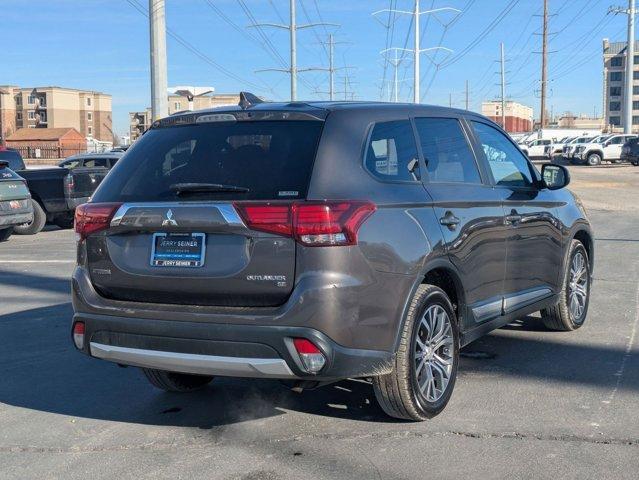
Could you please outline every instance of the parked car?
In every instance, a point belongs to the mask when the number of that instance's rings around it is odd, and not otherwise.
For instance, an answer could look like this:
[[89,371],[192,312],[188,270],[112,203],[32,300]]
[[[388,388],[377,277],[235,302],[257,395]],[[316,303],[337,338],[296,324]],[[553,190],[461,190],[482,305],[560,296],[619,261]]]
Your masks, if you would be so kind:
[[633,166],[639,166],[639,138],[631,138],[622,146],[621,160],[630,162]]
[[18,175],[9,168],[9,162],[6,160],[0,160],[0,242],[5,241],[10,237],[15,227],[33,221],[33,208],[30,201],[31,197],[28,189],[25,180]]
[[108,169],[112,168],[122,156],[125,152],[108,152],[106,153],[86,153],[70,156],[59,163],[58,166],[69,169],[80,168],[91,168],[100,167]]
[[215,375],[282,379],[301,389],[355,377],[372,378],[375,394],[384,411],[396,418],[422,420],[440,413],[451,396],[457,375],[460,348],[494,329],[539,310],[547,328],[574,331],[586,321],[593,263],[593,235],[581,203],[565,188],[571,178],[563,165],[544,164],[540,174],[503,130],[487,118],[467,111],[421,105],[323,102],[266,103],[242,93],[240,106],[176,114],[155,123],[98,188],[90,202],[76,209],[77,264],[72,277],[73,317],[71,328],[74,346],[88,356],[142,368],[150,383],[164,390],[187,392],[206,385]]
[[544,158],[545,154],[545,148],[553,143],[551,139],[536,139],[520,146],[521,150],[526,155],[531,159],[540,158]]
[[596,137],[586,136],[581,136],[583,137],[578,137],[569,142],[565,144],[562,150],[561,155],[564,160],[569,160],[573,157],[576,147],[581,144],[586,143],[590,143]]
[[572,163],[585,164],[592,166],[600,165],[604,161],[616,163],[621,162],[621,150],[623,145],[631,138],[636,138],[637,135],[623,134],[611,135],[604,137],[597,138],[590,143],[586,143],[576,147]]
[[576,137],[565,137],[560,139],[551,141],[551,144],[546,146],[544,150],[544,158],[551,160],[553,159],[555,155],[562,153],[564,146],[576,139]]
[[26,180],[29,191],[32,197],[30,201],[33,209],[33,218],[31,222],[14,227],[14,233],[28,235],[35,234],[42,230],[47,221],[51,222],[62,228],[72,228],[74,211],[77,205],[85,203],[108,172],[105,167],[68,169],[59,167],[27,168],[21,156],[16,150],[8,149],[1,149],[0,154],[0,161],[4,160],[8,162],[8,166],[20,176]]

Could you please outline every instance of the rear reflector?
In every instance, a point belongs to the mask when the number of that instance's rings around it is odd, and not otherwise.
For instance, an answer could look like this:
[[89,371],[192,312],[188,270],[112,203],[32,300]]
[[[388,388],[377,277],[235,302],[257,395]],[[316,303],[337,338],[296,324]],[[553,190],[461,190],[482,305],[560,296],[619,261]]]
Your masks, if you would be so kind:
[[78,235],[80,240],[84,239],[89,235],[108,228],[115,213],[121,205],[120,203],[86,203],[77,207],[75,211],[75,231]]
[[319,348],[310,341],[302,338],[295,338],[293,341],[294,346],[299,356],[306,371],[309,373],[315,374],[321,370],[325,364],[326,360]]
[[332,246],[353,245],[357,244],[357,234],[361,224],[375,211],[376,207],[372,202],[352,201],[328,201],[324,202],[265,203],[239,202],[234,204],[247,225],[251,229],[295,238],[297,242],[307,246]]
[[73,326],[73,340],[76,347],[82,351],[84,344],[85,324],[81,321],[77,321]]

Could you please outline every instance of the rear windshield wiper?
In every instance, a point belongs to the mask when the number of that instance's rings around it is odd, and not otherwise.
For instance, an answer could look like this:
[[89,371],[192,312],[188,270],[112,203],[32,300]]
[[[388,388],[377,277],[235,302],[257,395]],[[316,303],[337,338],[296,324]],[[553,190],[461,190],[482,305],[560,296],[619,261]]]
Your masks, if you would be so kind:
[[178,195],[193,193],[226,192],[230,193],[235,192],[246,193],[250,191],[250,189],[245,187],[230,185],[207,183],[179,183],[170,185],[170,190],[174,191]]

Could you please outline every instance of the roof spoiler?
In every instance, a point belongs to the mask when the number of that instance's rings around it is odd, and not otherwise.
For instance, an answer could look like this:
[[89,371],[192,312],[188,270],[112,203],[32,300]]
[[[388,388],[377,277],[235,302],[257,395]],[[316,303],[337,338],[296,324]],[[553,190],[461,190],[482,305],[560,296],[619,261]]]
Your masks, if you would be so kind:
[[251,107],[257,104],[264,103],[261,99],[255,95],[249,92],[240,92],[240,100],[238,104],[243,110]]

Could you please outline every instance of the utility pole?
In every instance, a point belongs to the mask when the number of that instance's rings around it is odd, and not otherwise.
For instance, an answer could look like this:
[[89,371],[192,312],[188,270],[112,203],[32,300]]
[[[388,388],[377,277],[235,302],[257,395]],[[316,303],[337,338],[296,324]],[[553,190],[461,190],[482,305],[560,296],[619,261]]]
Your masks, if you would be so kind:
[[541,128],[545,128],[546,124],[546,103],[547,81],[547,47],[548,25],[548,0],[544,0],[543,11],[542,43],[542,61],[541,84],[541,102],[540,125]]
[[290,38],[290,64],[289,68],[273,68],[257,70],[257,72],[273,71],[290,73],[290,96],[291,101],[297,101],[297,74],[301,72],[320,70],[327,70],[324,68],[309,68],[299,69],[297,66],[297,45],[296,38],[297,30],[319,26],[339,26],[338,24],[330,23],[314,23],[298,25],[296,21],[296,0],[290,0],[290,22],[288,25],[271,23],[256,23],[251,26],[258,28],[265,26],[289,30]]
[[335,45],[344,44],[349,44],[349,42],[335,42],[333,34],[329,34],[328,42],[319,42],[324,45],[328,46],[329,68],[317,67],[311,70],[324,70],[329,72],[329,92],[316,92],[319,93],[328,93],[330,99],[332,102],[335,98],[335,73],[339,70],[353,68],[355,67],[345,66],[339,68],[335,67],[334,54]]
[[167,90],[168,86],[167,73],[166,38],[165,0],[149,0],[150,43],[151,96],[152,114],[152,121],[155,121],[168,115],[168,101]]
[[466,80],[465,97],[465,108],[468,112],[469,108],[469,82],[470,81]]
[[628,134],[632,134],[633,108],[634,58],[635,44],[635,27],[634,23],[635,17],[635,0],[629,0],[628,5],[628,18],[627,37],[628,41],[626,59],[625,98],[625,110],[624,133]]
[[502,41],[501,46],[501,105],[501,114],[502,128],[506,131],[505,114],[505,68],[504,45]]
[[[398,74],[399,66],[402,60],[398,56],[398,52],[402,49],[396,48],[390,48],[381,51],[379,54],[384,55],[391,50],[394,51],[394,58],[390,59],[386,58],[386,61],[392,65],[394,69],[393,76],[393,90],[394,102],[397,103],[398,101],[398,97],[399,79]],[[391,92],[389,92],[389,101],[391,101]]]
[[449,93],[449,108],[452,108],[452,93]]
[[410,11],[391,9],[385,9],[374,12],[374,16],[384,12],[389,13],[413,15],[414,31],[414,45],[413,49],[399,49],[413,53],[414,72],[413,97],[413,103],[420,103],[420,54],[428,51],[439,50],[453,51],[444,47],[435,47],[423,49],[420,48],[421,43],[420,36],[420,16],[424,14],[435,14],[444,11],[452,11],[458,14],[462,11],[458,9],[450,7],[445,7],[424,11],[420,11],[420,4],[419,0],[414,0],[414,9]]

